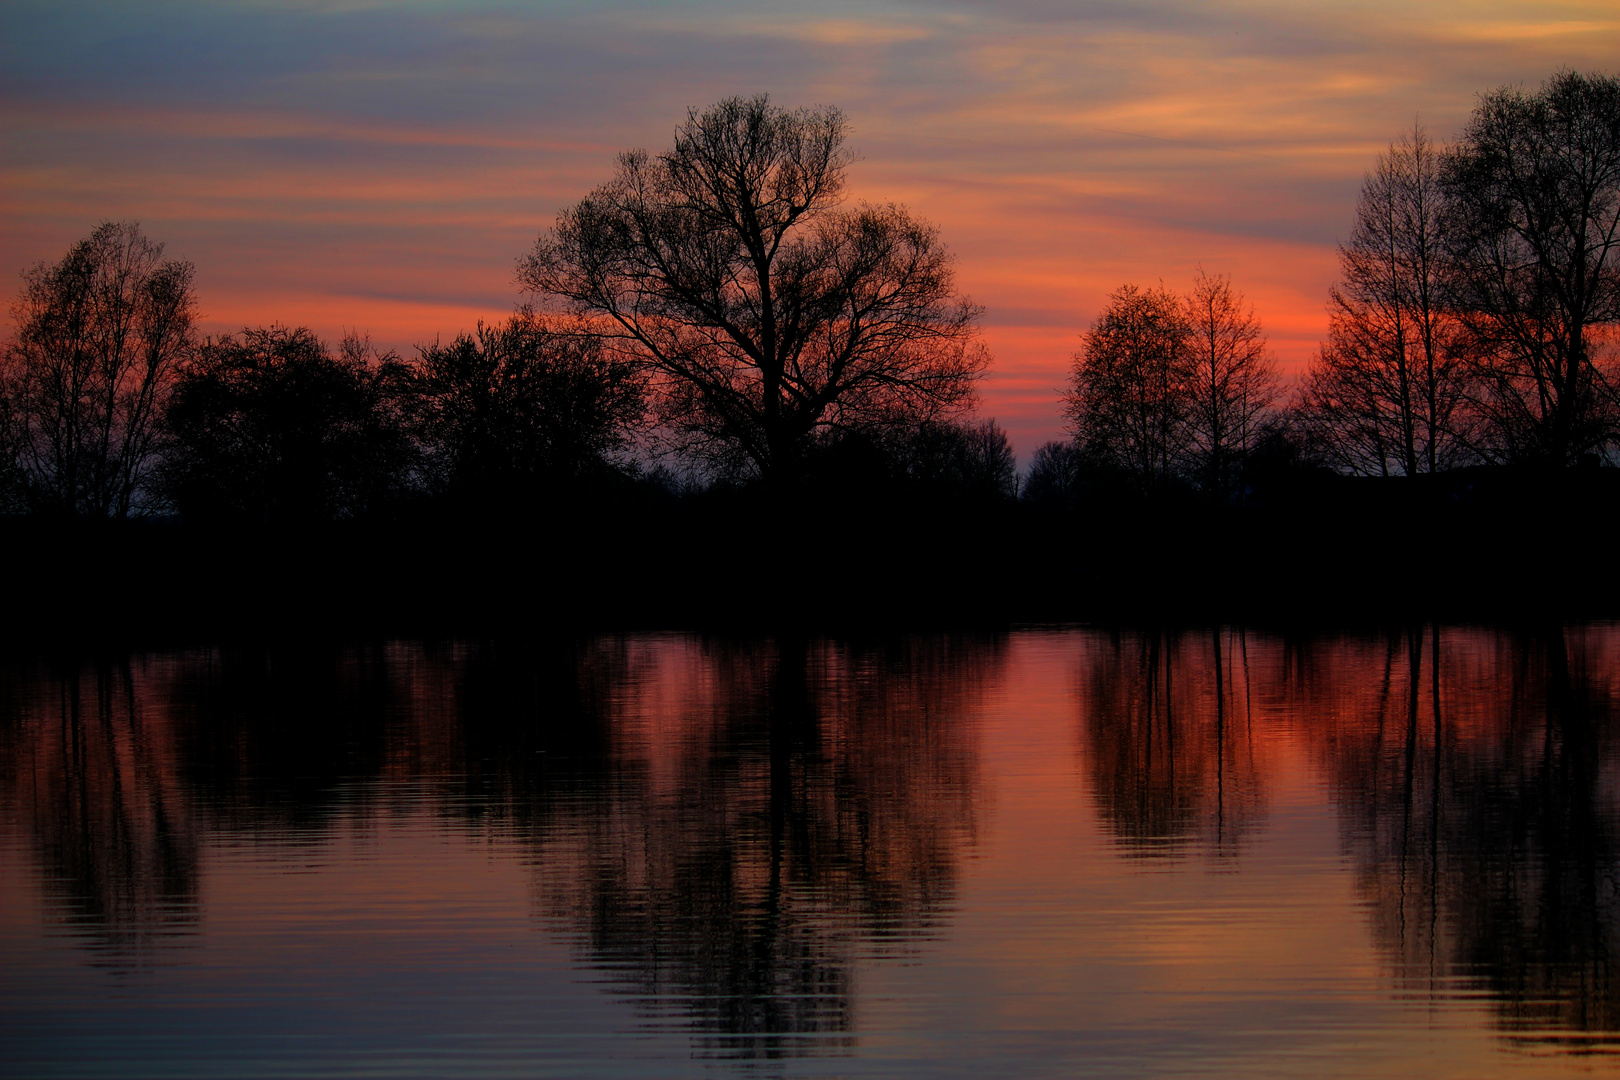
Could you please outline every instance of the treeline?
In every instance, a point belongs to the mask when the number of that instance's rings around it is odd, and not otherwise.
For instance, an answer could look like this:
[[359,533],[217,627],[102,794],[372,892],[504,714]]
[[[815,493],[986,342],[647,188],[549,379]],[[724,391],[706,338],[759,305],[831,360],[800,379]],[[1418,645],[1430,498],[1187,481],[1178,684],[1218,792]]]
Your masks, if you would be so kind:
[[[396,514],[427,502],[464,511],[517,514],[534,501],[616,485],[676,494],[692,482],[645,461],[651,397],[648,373],[581,320],[522,309],[504,322],[418,349],[409,360],[350,335],[332,350],[306,329],[271,325],[216,339],[197,339],[191,265],[169,259],[131,223],[106,223],[57,263],[29,271],[8,359],[3,416],[8,509],[62,518],[119,518],[171,514],[194,520],[296,523]],[[1011,494],[1017,478],[1007,436],[992,423],[937,421],[857,429],[817,441],[806,455],[806,483],[863,476],[876,482],[963,493]]]
[[932,227],[897,206],[842,208],[844,119],[835,109],[785,111],[759,97],[692,112],[665,155],[624,154],[616,177],[562,215],[519,266],[519,278],[534,302],[505,321],[401,357],[348,337],[333,351],[306,330],[275,326],[199,340],[191,265],[170,259],[133,224],[105,223],[57,263],[28,270],[5,357],[0,458],[9,508],[63,519],[156,516],[269,523],[444,513],[525,517],[554,500],[638,492],[643,499],[755,488],[778,497],[810,488],[1006,499],[1017,491],[1016,465],[1004,431],[971,415],[979,378],[990,359],[976,337],[980,310],[956,292],[952,260]]
[[[1613,461],[1620,438],[1620,79],[1565,71],[1532,92],[1508,87],[1485,95],[1456,144],[1437,148],[1420,127],[1388,149],[1365,180],[1330,301],[1328,340],[1296,385],[1281,379],[1257,314],[1226,274],[1199,272],[1188,292],[1122,285],[1083,337],[1062,402],[1071,438],[1042,446],[1021,476],[1004,431],[973,411],[989,357],[979,338],[980,308],[956,290],[953,260],[934,227],[899,206],[844,205],[845,123],[837,109],[786,110],[759,96],[691,111],[666,152],[621,154],[613,177],[562,213],[516,266],[525,301],[509,318],[398,356],[351,335],[332,348],[305,329],[276,325],[209,339],[198,332],[193,270],[128,223],[104,223],[60,260],[27,270],[0,368],[0,508],[62,581],[106,553],[76,554],[54,522],[146,521],[230,527],[233,544],[307,527],[360,525],[374,581],[471,580],[487,564],[492,583],[582,591],[597,609],[609,582],[629,611],[657,592],[682,613],[698,602],[814,605],[872,595],[958,611],[967,588],[991,608],[1015,593],[1020,617],[1064,617],[1075,597],[1259,595],[1261,580],[1324,579],[1367,596],[1433,595],[1440,549],[1459,597],[1487,577],[1501,590],[1508,551],[1543,552],[1607,532],[1620,502]],[[241,582],[242,566],[287,561],[282,578],[348,589],[341,567],[264,548],[250,560],[216,544],[215,577]],[[1578,558],[1550,577],[1569,596],[1587,588],[1595,562]],[[167,541],[148,540],[174,576],[206,577]],[[1391,536],[1421,531],[1429,554],[1412,558]],[[1542,535],[1550,517],[1572,541]]]
[[1419,124],[1381,156],[1363,183],[1350,236],[1339,250],[1340,279],[1329,295],[1329,336],[1297,387],[1285,394],[1255,315],[1225,277],[1200,274],[1189,296],[1126,285],[1112,296],[1076,355],[1066,409],[1074,440],[1048,444],[1035,455],[1026,491],[1041,498],[1069,498],[1113,481],[1144,493],[1199,491],[1224,504],[1245,499],[1259,475],[1285,468],[1382,477],[1439,474],[1471,466],[1507,466],[1537,470],[1612,463],[1620,431],[1620,364],[1615,333],[1620,321],[1620,79],[1563,71],[1532,92],[1508,87],[1485,95],[1456,143],[1437,147]]

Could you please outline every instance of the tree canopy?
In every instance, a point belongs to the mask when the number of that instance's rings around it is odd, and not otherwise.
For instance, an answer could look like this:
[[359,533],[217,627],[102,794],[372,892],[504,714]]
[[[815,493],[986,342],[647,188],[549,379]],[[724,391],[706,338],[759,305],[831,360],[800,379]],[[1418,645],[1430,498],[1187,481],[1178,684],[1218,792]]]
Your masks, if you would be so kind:
[[564,212],[519,265],[519,281],[544,302],[559,305],[598,325],[612,346],[653,371],[656,407],[666,429],[722,467],[780,484],[795,480],[813,438],[830,428],[919,423],[961,411],[973,403],[976,380],[990,360],[976,337],[980,309],[956,292],[953,261],[934,228],[897,205],[842,207],[846,170],[852,160],[844,117],[834,108],[783,110],[763,95],[690,111],[670,150],[655,156],[639,150],[621,154],[615,177]]
[[167,453],[164,480],[169,495],[182,514],[204,519],[239,519],[269,524],[320,521],[363,514],[396,497],[408,480],[411,451],[399,407],[398,389],[407,375],[396,356],[375,356],[363,340],[348,337],[334,356],[309,329],[275,326],[254,329],[206,343],[180,376],[166,414]]
[[1490,439],[1481,446],[1490,457],[1563,465],[1613,444],[1620,431],[1614,372],[1601,356],[1602,339],[1620,325],[1620,78],[1564,70],[1546,81],[1535,93],[1507,86],[1484,96],[1446,163],[1447,231],[1452,301],[1462,316],[1481,382],[1478,400]]
[[638,367],[602,348],[601,338],[577,323],[548,320],[525,308],[497,326],[479,325],[474,333],[458,335],[449,345],[424,346],[413,369],[409,396],[413,430],[423,451],[423,472],[433,490],[463,497],[510,500],[532,496],[539,487],[603,476],[643,419],[645,379]]
[[107,221],[78,243],[56,264],[40,263],[23,274],[24,288],[13,308],[14,334],[6,346],[0,371],[0,449],[11,449],[19,483],[35,506],[55,515],[124,518],[142,509],[155,456],[156,424],[175,371],[194,346],[194,267],[188,262],[163,258],[163,245],[147,238],[136,223]]
[[1178,475],[1182,462],[1184,428],[1190,412],[1195,365],[1189,345],[1192,331],[1183,301],[1163,287],[1145,289],[1129,283],[1116,290],[1075,353],[1071,388],[1066,397],[1066,412],[1077,442],[1088,454],[1131,475],[1145,491],[1161,487]]

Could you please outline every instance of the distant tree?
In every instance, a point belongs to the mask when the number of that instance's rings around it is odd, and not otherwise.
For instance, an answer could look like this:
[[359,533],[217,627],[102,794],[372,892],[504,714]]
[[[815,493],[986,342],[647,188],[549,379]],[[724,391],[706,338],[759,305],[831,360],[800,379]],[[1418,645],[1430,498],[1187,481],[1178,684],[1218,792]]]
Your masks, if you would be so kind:
[[1163,488],[1178,477],[1189,447],[1187,432],[1195,374],[1185,303],[1165,288],[1145,289],[1127,283],[1113,294],[1074,357],[1071,387],[1066,396],[1066,414],[1078,444],[1088,455],[1127,472],[1144,492]]
[[1074,442],[1066,440],[1053,440],[1043,444],[1032,456],[1022,488],[1021,498],[1033,503],[1052,506],[1072,505],[1077,498],[1084,473],[1085,460],[1081,450]]
[[14,333],[4,350],[3,391],[10,403],[18,465],[34,505],[45,512],[70,516],[122,519],[145,510],[146,482],[153,464],[156,427],[176,366],[194,347],[194,267],[188,262],[162,259],[163,245],[147,239],[134,222],[104,222],[55,264],[40,263],[23,274],[23,291],[13,306]]
[[806,460],[805,483],[823,498],[887,501],[899,497],[906,501],[1003,500],[1018,496],[1017,461],[1005,432],[993,419],[979,421],[937,420],[916,425],[869,429],[835,429],[818,438]]
[[1015,455],[1005,432],[992,418],[977,422],[930,422],[904,434],[898,449],[901,476],[916,486],[954,494],[996,499],[1016,498],[1018,481]]
[[603,473],[645,417],[645,376],[640,366],[602,346],[602,339],[581,323],[547,319],[525,308],[497,327],[478,326],[474,334],[461,334],[447,346],[424,347],[414,368],[411,399],[416,431],[424,452],[425,470],[433,487],[442,492],[509,500],[525,498],[537,485],[561,483]]
[[335,356],[306,328],[256,328],[206,343],[182,370],[165,417],[164,484],[184,517],[229,518],[279,524],[358,517],[385,504],[400,492],[409,477],[410,451],[399,400],[409,374],[394,354],[377,355],[363,339],[347,337]]
[[1329,335],[1303,385],[1303,405],[1323,449],[1340,469],[1371,475],[1414,475],[1455,466],[1467,458],[1470,440],[1465,405],[1468,371],[1458,347],[1456,322],[1445,309],[1442,275],[1445,267],[1441,159],[1420,124],[1392,145],[1363,182],[1350,240],[1340,247],[1340,281],[1329,293]]
[[1245,471],[1250,482],[1262,499],[1271,497],[1286,489],[1309,485],[1320,485],[1327,475],[1339,471],[1319,444],[1316,433],[1300,409],[1289,407],[1276,410],[1265,419],[1249,453]]
[[1480,400],[1487,426],[1486,452],[1499,459],[1563,465],[1613,446],[1620,425],[1613,365],[1604,361],[1602,349],[1620,322],[1620,78],[1564,70],[1543,83],[1537,93],[1507,86],[1483,96],[1444,169],[1452,299],[1462,313],[1483,388]]
[[1189,359],[1186,423],[1192,474],[1208,492],[1223,502],[1230,497],[1238,481],[1237,473],[1258,436],[1263,419],[1278,397],[1280,381],[1259,320],[1240,292],[1235,290],[1228,275],[1209,275],[1200,268],[1185,302]]
[[659,413],[665,427],[712,461],[779,486],[796,483],[811,443],[829,429],[911,424],[951,415],[970,405],[988,356],[976,338],[980,309],[956,292],[952,259],[934,229],[895,205],[839,209],[849,163],[845,120],[835,108],[787,111],[761,96],[690,111],[670,150],[655,157],[639,150],[620,155],[616,177],[567,210],[519,264],[519,281],[535,294],[600,324],[612,348],[652,369]]

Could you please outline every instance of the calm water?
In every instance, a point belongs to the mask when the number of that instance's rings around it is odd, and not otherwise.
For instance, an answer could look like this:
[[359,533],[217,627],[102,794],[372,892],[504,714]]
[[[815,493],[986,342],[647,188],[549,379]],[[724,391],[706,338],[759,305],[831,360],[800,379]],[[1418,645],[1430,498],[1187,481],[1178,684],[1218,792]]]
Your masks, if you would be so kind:
[[1591,626],[1541,634],[1430,626],[1398,634],[1287,639],[1231,629],[1176,634],[1055,632],[859,641],[630,636],[545,644],[470,642],[206,650],[66,660],[14,657],[0,665],[0,1076],[1405,1076],[1572,1075],[1620,1068],[1620,627]]

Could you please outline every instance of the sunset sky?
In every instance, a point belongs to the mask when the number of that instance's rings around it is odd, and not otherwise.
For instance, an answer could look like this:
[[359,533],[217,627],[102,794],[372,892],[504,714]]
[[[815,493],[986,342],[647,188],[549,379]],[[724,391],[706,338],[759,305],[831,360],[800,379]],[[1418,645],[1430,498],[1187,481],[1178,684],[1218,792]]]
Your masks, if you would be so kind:
[[854,199],[902,202],[937,224],[958,256],[961,287],[986,307],[985,337],[996,358],[981,410],[1007,426],[1022,457],[1061,428],[1057,393],[1080,334],[1111,290],[1127,280],[1185,288],[1196,266],[1230,273],[1258,310],[1285,371],[1298,371],[1326,329],[1323,303],[1364,170],[1418,116],[1440,140],[1458,131],[1479,92],[1516,81],[1534,85],[1560,67],[1615,71],[1620,53],[1620,11],[1614,3],[1234,2],[1229,3],[1027,0],[916,2],[417,2],[115,3],[9,0],[0,12],[0,296],[10,303],[23,267],[59,256],[102,218],[129,218],[195,265],[209,333],[269,322],[309,325],[329,340],[352,328],[400,351],[505,314],[517,300],[512,264],[562,208],[608,177],[621,149],[663,150],[688,107],[767,90],[782,105],[836,104],[848,115],[861,160],[850,173]]

